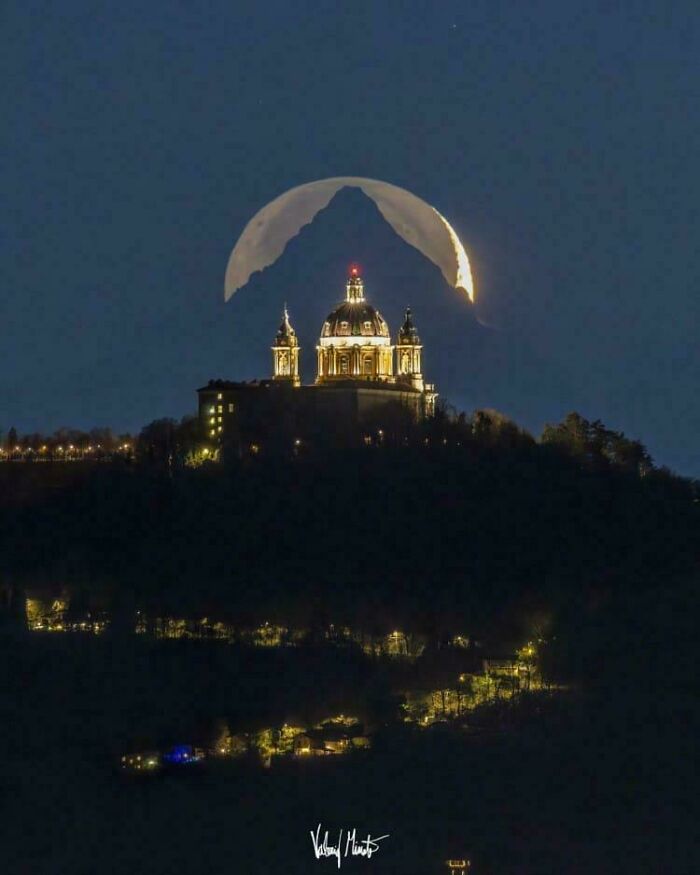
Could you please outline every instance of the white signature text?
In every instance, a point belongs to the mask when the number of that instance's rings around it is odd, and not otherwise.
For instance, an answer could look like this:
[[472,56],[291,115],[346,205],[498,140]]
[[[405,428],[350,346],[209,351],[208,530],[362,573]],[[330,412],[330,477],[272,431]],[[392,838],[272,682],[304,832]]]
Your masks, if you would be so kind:
[[389,837],[389,834],[373,838],[369,834],[364,838],[358,838],[356,829],[348,830],[338,829],[337,840],[329,838],[329,830],[325,830],[321,836],[322,825],[319,823],[315,831],[310,831],[314,852],[316,859],[335,857],[337,862],[337,868],[341,867],[342,859],[350,857],[364,857],[369,860],[379,849],[379,842]]

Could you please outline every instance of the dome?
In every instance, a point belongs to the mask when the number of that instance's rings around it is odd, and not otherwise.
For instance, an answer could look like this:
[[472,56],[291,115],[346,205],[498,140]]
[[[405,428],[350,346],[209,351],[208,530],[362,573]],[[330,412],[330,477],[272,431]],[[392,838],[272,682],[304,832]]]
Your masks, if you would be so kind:
[[372,306],[364,302],[346,302],[341,304],[331,312],[324,323],[321,333],[321,338],[358,338],[358,342],[363,343],[365,338],[384,338],[389,342],[390,335],[387,323],[379,312]]
[[320,340],[321,345],[391,345],[389,326],[379,311],[365,300],[362,280],[354,267],[346,285],[346,299],[329,314],[322,326]]

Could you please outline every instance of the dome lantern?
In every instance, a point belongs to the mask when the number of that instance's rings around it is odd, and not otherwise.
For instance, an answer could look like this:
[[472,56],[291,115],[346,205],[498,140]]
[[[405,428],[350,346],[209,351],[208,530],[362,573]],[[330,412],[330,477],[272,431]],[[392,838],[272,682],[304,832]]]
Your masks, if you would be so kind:
[[352,265],[350,269],[349,276],[346,285],[346,301],[352,303],[360,303],[365,301],[363,279],[360,274],[358,266]]

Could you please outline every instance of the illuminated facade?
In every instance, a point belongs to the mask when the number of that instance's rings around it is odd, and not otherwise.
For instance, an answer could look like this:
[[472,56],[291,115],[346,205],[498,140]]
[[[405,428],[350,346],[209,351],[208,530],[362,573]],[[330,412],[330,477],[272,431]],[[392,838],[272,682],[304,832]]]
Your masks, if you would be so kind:
[[357,267],[352,267],[346,284],[345,298],[328,316],[322,326],[316,350],[317,363],[316,377],[312,384],[302,385],[300,374],[300,345],[286,307],[272,346],[272,378],[245,383],[215,380],[198,390],[200,422],[208,439],[219,445],[236,445],[239,451],[257,452],[261,446],[300,444],[307,440],[343,443],[356,439],[363,431],[383,435],[385,425],[398,430],[401,422],[416,421],[433,415],[437,396],[434,386],[425,382],[422,371],[422,345],[409,308],[393,344],[389,326],[381,313],[366,300],[362,278]]

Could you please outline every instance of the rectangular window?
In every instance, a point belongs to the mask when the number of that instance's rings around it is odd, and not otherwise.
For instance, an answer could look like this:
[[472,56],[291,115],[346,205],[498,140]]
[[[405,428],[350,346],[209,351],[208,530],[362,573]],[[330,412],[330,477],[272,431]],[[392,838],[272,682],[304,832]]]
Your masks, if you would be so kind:
[[229,403],[228,406],[228,411],[229,413],[233,413],[234,409],[234,407],[233,403]]
[[222,413],[223,411],[223,405],[218,405],[218,413]]

